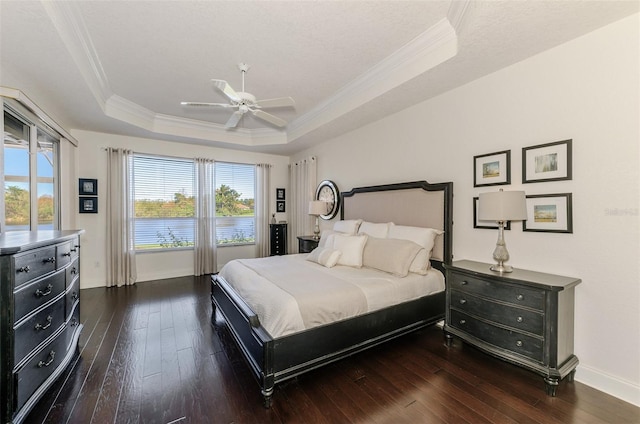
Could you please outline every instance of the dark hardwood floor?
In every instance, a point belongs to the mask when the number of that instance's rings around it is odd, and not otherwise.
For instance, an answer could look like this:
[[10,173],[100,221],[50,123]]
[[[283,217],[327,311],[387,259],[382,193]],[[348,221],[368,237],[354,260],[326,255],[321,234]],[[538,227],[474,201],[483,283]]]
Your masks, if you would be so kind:
[[578,382],[561,381],[556,398],[546,396],[541,377],[488,356],[456,340],[451,348],[446,348],[440,327],[431,327],[309,373],[276,387],[273,408],[263,409],[259,388],[219,316],[212,322],[208,278],[185,277],[138,284],[132,287],[87,289],[81,291],[81,317],[84,327],[80,342],[80,354],[26,419],[30,423],[414,423],[640,423],[640,409]]

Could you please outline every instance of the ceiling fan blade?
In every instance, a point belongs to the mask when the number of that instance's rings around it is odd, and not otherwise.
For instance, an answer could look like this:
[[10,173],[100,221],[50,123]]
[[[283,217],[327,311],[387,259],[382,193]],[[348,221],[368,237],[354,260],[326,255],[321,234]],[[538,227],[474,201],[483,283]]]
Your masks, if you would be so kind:
[[264,108],[287,107],[291,107],[295,106],[295,102],[293,98],[289,97],[282,97],[278,98],[259,100],[256,101],[257,107]]
[[218,103],[196,102],[181,102],[180,104],[184,106],[206,107],[225,107],[223,108],[237,107],[237,106],[230,104],[222,103]]
[[254,116],[271,123],[279,127],[284,127],[288,123],[284,120],[261,110],[251,110]]
[[212,79],[211,81],[215,87],[221,91],[224,95],[234,102],[240,102],[241,100],[240,96],[237,93],[226,81],[222,80]]
[[235,128],[242,117],[244,113],[245,112],[239,111],[235,111],[225,125],[226,128]]

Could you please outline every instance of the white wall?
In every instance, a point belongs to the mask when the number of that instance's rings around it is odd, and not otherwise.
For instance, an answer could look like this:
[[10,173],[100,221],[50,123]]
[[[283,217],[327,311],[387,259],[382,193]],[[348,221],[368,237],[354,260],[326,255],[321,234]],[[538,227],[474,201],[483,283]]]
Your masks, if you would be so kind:
[[[575,333],[575,352],[581,361],[575,378],[640,406],[640,334],[639,163],[639,74],[638,15],[635,15],[369,125],[298,154],[292,160],[312,154],[319,158],[318,179],[332,179],[343,191],[359,186],[426,179],[431,182],[454,181],[454,259],[470,259],[491,262],[497,235],[496,231],[473,228],[472,197],[498,188],[473,188],[473,156],[511,149],[512,184],[505,189],[524,189],[527,194],[573,193],[573,234],[524,233],[519,222],[505,235],[513,266],[581,278],[583,283],[576,288]],[[573,139],[573,177],[571,181],[521,184],[521,148],[566,139]]]
[[[85,230],[85,234],[81,237],[82,249],[82,272],[81,287],[86,288],[104,286],[106,282],[106,215],[104,206],[107,173],[106,160],[107,154],[104,147],[129,148],[135,152],[187,158],[204,157],[220,161],[247,163],[269,163],[273,165],[271,172],[271,209],[275,211],[275,187],[288,187],[288,157],[177,143],[77,130],[73,130],[72,134],[79,142],[77,172],[76,178],[98,178],[99,213],[95,214],[78,214],[77,209],[77,199],[65,206],[72,208],[76,216],[75,223],[77,227]],[[193,250],[183,251],[144,253],[136,255],[138,282],[194,274]],[[243,246],[241,247],[223,247],[218,249],[218,269],[232,258],[255,257],[255,246]],[[276,214],[277,220],[288,220],[285,213]]]

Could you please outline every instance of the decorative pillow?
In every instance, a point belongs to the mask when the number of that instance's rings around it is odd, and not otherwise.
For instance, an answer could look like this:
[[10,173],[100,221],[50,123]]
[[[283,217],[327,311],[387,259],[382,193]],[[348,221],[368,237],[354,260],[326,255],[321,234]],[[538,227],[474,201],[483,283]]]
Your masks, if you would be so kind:
[[362,223],[362,219],[358,219],[354,220],[345,220],[337,221],[334,225],[333,230],[339,232],[344,233],[349,235],[353,235],[357,234],[358,229],[361,223]]
[[424,253],[418,253],[410,267],[410,272],[412,272],[425,275],[430,266],[430,258],[435,242],[437,236],[445,232],[431,228],[418,227],[395,225],[391,225],[389,229],[388,238],[400,239],[405,240],[410,240],[426,249]]
[[318,247],[311,252],[310,252],[306,258],[306,260],[314,262],[324,266],[330,268],[336,265],[341,255],[341,252],[337,250],[329,248]]
[[318,244],[318,247],[327,247],[332,248],[333,246],[333,235],[337,233],[336,231],[330,230],[323,230]]
[[420,250],[424,250],[421,246],[409,240],[393,239],[388,239],[369,237],[363,251],[363,266],[373,268],[393,274],[400,277],[405,277],[409,271],[410,265]]
[[373,223],[365,221],[360,224],[360,226],[358,230],[358,234],[366,234],[373,237],[380,238],[386,238],[389,230],[389,226],[393,223]]
[[362,267],[363,250],[368,237],[365,235],[351,236],[339,234],[335,234],[334,239],[333,248],[340,251],[341,255],[338,260],[338,265],[344,265],[358,268]]

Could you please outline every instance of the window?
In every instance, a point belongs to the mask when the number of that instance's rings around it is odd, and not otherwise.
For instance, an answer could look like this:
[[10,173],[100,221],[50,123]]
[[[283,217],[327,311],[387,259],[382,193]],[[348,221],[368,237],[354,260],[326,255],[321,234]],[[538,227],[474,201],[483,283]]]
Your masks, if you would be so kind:
[[4,138],[2,148],[3,163],[4,217],[1,228],[5,231],[59,229],[58,177],[58,156],[59,136],[50,130],[46,125],[27,112],[19,113],[5,104],[4,111]]
[[255,244],[255,165],[215,162],[216,211],[216,239],[218,245]]
[[135,242],[135,250],[150,250],[163,249],[190,248],[194,245],[195,233],[195,205],[194,201],[195,185],[195,166],[192,160],[154,156],[134,155],[132,171],[134,184]]

